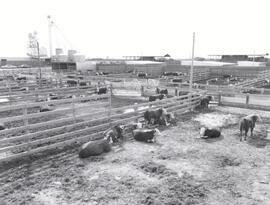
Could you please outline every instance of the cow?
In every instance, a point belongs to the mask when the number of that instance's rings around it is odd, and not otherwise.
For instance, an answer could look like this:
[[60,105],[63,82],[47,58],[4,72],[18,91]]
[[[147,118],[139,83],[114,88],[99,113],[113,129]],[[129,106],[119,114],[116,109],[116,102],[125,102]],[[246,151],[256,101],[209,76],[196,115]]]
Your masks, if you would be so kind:
[[21,89],[20,87],[18,91],[29,91],[29,88],[27,87],[21,87]]
[[246,142],[247,134],[250,128],[251,135],[250,133],[251,138],[253,135],[253,131],[255,127],[256,122],[258,121],[262,121],[261,117],[259,116],[261,115],[256,114],[253,114],[246,116],[240,119],[239,123],[240,135],[240,141],[242,141],[242,132],[245,131],[245,135],[244,139]]
[[5,130],[6,128],[4,124],[2,123],[0,123],[0,130]]
[[210,101],[213,100],[213,96],[206,96],[202,98],[200,102],[200,107],[203,109],[208,108]]
[[143,142],[153,143],[156,142],[156,139],[157,135],[156,137],[157,134],[160,135],[160,131],[159,130],[155,128],[156,129],[149,129],[144,128],[140,129],[136,129],[132,131],[132,134],[135,140]]
[[212,129],[204,127],[203,126],[200,130],[200,137],[204,139],[211,138],[217,138],[221,136],[221,131],[217,129],[212,128],[214,129]]
[[86,143],[82,145],[79,149],[79,157],[82,158],[86,158],[92,156],[97,156],[103,154],[101,153],[106,153],[110,152],[112,148],[111,147],[111,138],[107,136],[106,135],[103,139],[92,141]]
[[160,100],[164,99],[165,95],[163,94],[157,94],[159,95],[155,95],[149,96],[149,102],[154,102],[152,101]]
[[119,138],[122,142],[124,138],[123,135],[124,126],[121,126],[117,125],[115,126],[112,128],[111,128],[105,132],[104,133],[105,137],[109,138],[107,137],[110,137],[111,138],[113,143],[118,142],[119,140]]
[[79,86],[87,86],[87,83],[85,82],[79,82]]
[[156,90],[156,94],[161,94],[168,95],[168,90],[166,89],[160,90],[157,86]]
[[43,105],[45,106],[41,106],[39,110],[41,112],[45,112],[54,110],[53,109],[53,107],[48,105]]
[[165,121],[166,126],[168,124],[167,122],[166,115],[168,114],[166,110],[167,109],[161,108],[160,108],[156,110],[152,110],[150,111],[148,110],[144,112],[144,117],[145,121],[149,124],[160,124],[162,120],[166,120]]
[[26,77],[17,77],[16,80],[19,81],[26,81]]
[[228,79],[232,78],[232,75],[228,74],[224,74],[223,76],[223,80],[224,79],[230,78]]
[[72,87],[77,86],[78,82],[79,81],[73,80],[67,80],[67,83],[69,87]]
[[147,73],[139,73],[138,72],[137,77],[146,78],[147,77]]
[[108,93],[107,92],[107,88],[105,87],[101,88],[97,88],[96,93],[99,95]]

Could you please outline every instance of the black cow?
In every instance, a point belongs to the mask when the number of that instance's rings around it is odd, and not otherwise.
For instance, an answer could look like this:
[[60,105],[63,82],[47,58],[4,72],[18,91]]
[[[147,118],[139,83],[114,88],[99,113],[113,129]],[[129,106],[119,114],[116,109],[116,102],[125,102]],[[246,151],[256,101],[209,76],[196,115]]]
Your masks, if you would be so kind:
[[73,80],[67,80],[67,82],[68,86],[73,87],[73,86],[77,86],[78,82],[79,81]]
[[108,93],[107,92],[107,88],[105,87],[101,88],[97,88],[96,93],[99,95]]
[[87,83],[85,82],[79,82],[79,86],[87,86]]
[[104,133],[105,137],[109,138],[107,137],[111,138],[113,143],[118,142],[119,140],[119,138],[122,142],[124,138],[122,134],[123,132],[123,126],[114,126],[114,127],[110,129]]
[[139,73],[138,72],[137,77],[146,78],[147,77],[147,73]]
[[223,75],[224,80],[225,79],[228,78],[232,78],[232,75],[227,74]]
[[200,129],[200,134],[201,138],[205,138],[203,139],[210,138],[216,138],[220,137],[221,133],[220,130],[216,129],[211,129],[203,127]]
[[92,156],[97,156],[103,154],[101,153],[106,153],[111,151],[111,142],[110,144],[111,139],[110,137],[106,137],[103,139],[98,140],[94,141],[91,141],[84,144],[79,148],[79,157],[82,158],[86,158]]
[[165,95],[163,94],[157,94],[159,95],[155,95],[149,96],[149,102],[156,101],[156,100],[160,100],[164,99]]
[[256,121],[262,121],[260,116],[256,114],[251,114],[253,115],[249,115],[240,119],[239,125],[240,131],[240,141],[242,141],[242,132],[245,131],[245,135],[244,140],[246,140],[247,134],[250,128],[251,136],[253,136],[253,131],[255,127]]
[[141,129],[136,129],[132,131],[132,134],[135,140],[143,142],[153,143],[156,142],[156,134],[160,134],[159,130],[157,129],[149,129],[143,128]]
[[166,110],[167,109],[161,108],[160,109],[148,111],[148,110],[144,112],[144,118],[148,124],[160,124],[162,120],[165,120],[165,124],[167,125],[167,121],[166,116],[168,114]]
[[200,107],[203,109],[208,108],[210,101],[214,98],[211,96],[206,96],[202,98],[200,102]]
[[53,107],[51,106],[45,105],[40,107],[40,112],[45,112],[54,110],[53,109]]
[[172,82],[177,83],[182,83],[183,80],[181,79],[172,79]]
[[22,80],[26,81],[26,77],[17,77],[16,80],[21,81]]

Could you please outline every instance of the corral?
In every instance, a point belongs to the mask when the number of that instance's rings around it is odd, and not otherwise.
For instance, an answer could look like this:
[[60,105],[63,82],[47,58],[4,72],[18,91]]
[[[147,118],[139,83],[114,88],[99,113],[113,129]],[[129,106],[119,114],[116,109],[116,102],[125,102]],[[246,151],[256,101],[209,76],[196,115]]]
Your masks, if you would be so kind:
[[[84,86],[66,87],[67,79],[80,79],[80,74],[55,75],[55,84],[47,83],[47,87],[36,82],[31,89],[25,93],[3,86],[5,92],[2,97],[9,100],[1,105],[1,121],[9,128],[0,132],[0,186],[1,203],[6,204],[139,204],[266,204],[270,202],[270,195],[268,194],[270,181],[267,173],[269,161],[269,128],[270,120],[268,111],[259,111],[228,107],[222,107],[222,105],[265,110],[269,110],[269,95],[243,95],[234,87],[234,92],[226,92],[220,89],[212,90],[206,86],[207,93],[214,95],[214,103],[221,105],[206,111],[198,112],[194,108],[205,93],[199,89],[193,89],[194,93],[178,96],[178,91],[184,91],[181,87],[170,87],[156,79],[122,79],[113,75],[107,77],[101,76],[84,76],[83,80],[91,84]],[[132,140],[129,133],[125,133],[125,142],[121,145],[115,145],[112,152],[96,157],[92,157],[83,160],[78,158],[78,148],[84,141],[99,139],[104,131],[110,126],[129,122],[141,117],[143,112],[152,106],[165,107],[169,111],[173,111],[177,116],[177,125],[168,127],[159,127],[162,135],[158,137],[158,143],[154,144],[140,143]],[[253,112],[262,114],[263,122],[255,128],[255,135],[246,142],[239,142],[238,121],[240,117]],[[199,129],[202,125],[222,128],[222,137],[216,140],[206,140],[198,139]],[[148,96],[154,94],[157,86],[161,88],[167,88],[169,92],[169,98],[160,101],[148,102]],[[94,94],[97,85],[111,85],[111,92],[103,95]],[[38,110],[41,105],[54,105],[54,110],[42,114]],[[59,99],[48,101],[43,100],[51,93],[56,94]],[[71,99],[65,95],[74,95]]]
[[[268,174],[269,166],[269,113],[262,112],[264,123],[257,126],[254,138],[249,138],[247,143],[239,142],[237,120],[248,112],[252,113],[254,111],[219,107],[211,112],[203,113],[187,113],[178,116],[178,122],[176,126],[163,130],[157,144],[152,145],[130,141],[126,142],[122,147],[115,147],[112,153],[98,157],[80,160],[77,155],[77,150],[70,147],[63,152],[56,152],[52,155],[44,156],[33,161],[31,157],[26,163],[1,172],[1,195],[2,203],[7,204],[117,204],[230,204],[268,204],[270,199],[269,190],[269,178]],[[217,125],[223,125],[222,138],[212,141],[206,141],[197,138],[200,124],[208,123],[212,124]]]

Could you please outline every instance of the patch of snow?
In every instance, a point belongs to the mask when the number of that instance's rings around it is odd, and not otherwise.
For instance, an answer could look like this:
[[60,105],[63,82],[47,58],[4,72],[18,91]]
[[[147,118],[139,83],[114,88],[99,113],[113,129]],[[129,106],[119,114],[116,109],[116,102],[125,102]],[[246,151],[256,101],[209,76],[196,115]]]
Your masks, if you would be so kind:
[[229,125],[232,125],[238,123],[239,118],[235,116],[230,114],[211,113],[206,113],[208,114],[201,114],[197,116],[194,120],[200,122],[201,126],[204,126],[208,128],[220,128],[225,127]]

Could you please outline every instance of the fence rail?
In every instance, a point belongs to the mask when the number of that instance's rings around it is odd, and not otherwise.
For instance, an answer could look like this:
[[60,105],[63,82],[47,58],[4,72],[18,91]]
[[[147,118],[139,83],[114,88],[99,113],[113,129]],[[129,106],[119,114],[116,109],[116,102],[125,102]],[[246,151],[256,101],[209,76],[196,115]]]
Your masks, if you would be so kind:
[[[62,147],[67,145],[71,145],[76,142],[80,144],[88,140],[92,140],[100,136],[104,130],[108,129],[110,126],[131,121],[143,116],[143,112],[151,106],[162,107],[166,108],[168,111],[181,112],[192,109],[199,103],[202,93],[198,94],[191,93],[191,94],[183,96],[178,96],[158,101],[142,103],[118,108],[111,108],[109,105],[106,110],[98,112],[92,112],[82,116],[85,117],[92,117],[82,121],[75,121],[71,124],[67,125],[62,125],[54,128],[22,134],[23,135],[9,137],[5,135],[11,132],[8,130],[4,130],[0,132],[0,154],[2,154],[2,158],[0,158],[0,162],[4,162],[37,153],[47,150]],[[29,130],[31,126],[35,126],[35,124],[25,124],[24,126],[17,128],[13,128],[12,132]],[[51,124],[48,122],[40,123],[37,127]],[[132,109],[135,111],[126,113],[122,111],[128,109]],[[111,95],[108,96],[109,101],[106,105],[110,104]],[[53,123],[60,120],[53,120],[52,123]],[[77,116],[79,120],[81,116]],[[63,122],[67,119],[59,121]],[[37,136],[43,136],[41,138]]]

